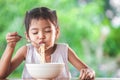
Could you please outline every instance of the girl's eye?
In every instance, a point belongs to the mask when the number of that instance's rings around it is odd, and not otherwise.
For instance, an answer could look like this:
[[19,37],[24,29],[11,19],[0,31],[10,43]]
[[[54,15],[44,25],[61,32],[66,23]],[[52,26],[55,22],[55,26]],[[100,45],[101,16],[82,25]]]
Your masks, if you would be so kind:
[[51,29],[45,29],[44,32],[48,33],[52,31]]
[[32,34],[38,34],[38,32],[32,32]]

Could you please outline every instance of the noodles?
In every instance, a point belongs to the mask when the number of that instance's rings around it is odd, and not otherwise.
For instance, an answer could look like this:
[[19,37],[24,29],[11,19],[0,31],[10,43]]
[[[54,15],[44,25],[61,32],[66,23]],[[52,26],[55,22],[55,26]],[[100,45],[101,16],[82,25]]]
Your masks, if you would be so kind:
[[41,63],[45,63],[45,44],[40,44],[39,52],[41,57],[41,59],[40,57]]

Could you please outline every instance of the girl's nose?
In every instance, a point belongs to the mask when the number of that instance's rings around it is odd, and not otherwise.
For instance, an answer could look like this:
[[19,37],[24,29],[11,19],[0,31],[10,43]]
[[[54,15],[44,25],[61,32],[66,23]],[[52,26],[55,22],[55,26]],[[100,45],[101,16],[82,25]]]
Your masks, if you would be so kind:
[[44,39],[45,37],[44,33],[42,31],[38,34],[37,38],[40,39]]

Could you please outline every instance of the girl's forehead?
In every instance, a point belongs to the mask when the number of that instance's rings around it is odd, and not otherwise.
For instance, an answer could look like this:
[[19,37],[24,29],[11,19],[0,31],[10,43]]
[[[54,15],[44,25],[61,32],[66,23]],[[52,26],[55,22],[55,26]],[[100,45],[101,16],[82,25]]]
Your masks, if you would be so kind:
[[31,25],[39,25],[37,24],[43,25],[47,25],[52,23],[47,19],[34,19],[32,20],[31,21]]
[[46,27],[55,26],[51,23],[53,22],[51,22],[47,19],[32,19],[31,21],[30,28],[37,27],[42,28]]

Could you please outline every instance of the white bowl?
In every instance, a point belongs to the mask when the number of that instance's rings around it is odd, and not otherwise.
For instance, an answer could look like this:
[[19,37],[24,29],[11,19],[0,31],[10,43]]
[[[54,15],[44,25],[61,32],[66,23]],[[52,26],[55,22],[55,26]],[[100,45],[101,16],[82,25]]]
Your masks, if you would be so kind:
[[28,71],[33,78],[40,79],[51,79],[57,77],[63,69],[64,67],[64,63],[46,63],[42,64],[26,64],[26,66],[28,70]]

